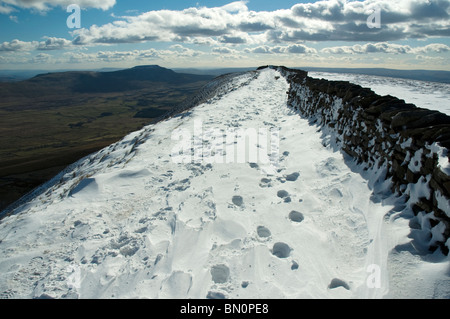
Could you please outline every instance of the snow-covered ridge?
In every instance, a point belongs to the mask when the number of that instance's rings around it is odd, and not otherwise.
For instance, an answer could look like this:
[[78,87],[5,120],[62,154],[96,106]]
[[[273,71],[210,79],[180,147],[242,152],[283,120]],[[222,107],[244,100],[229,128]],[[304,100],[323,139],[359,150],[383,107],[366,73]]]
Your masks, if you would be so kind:
[[[31,191],[16,202],[0,212],[0,219],[7,215],[14,214],[23,209],[23,205],[27,206],[29,202],[38,198],[43,202],[47,201],[50,196],[52,202],[56,199],[63,199],[79,182],[92,175],[109,167],[124,165],[133,158],[137,147],[149,138],[154,129],[152,124],[138,131],[130,133],[121,140],[108,146],[101,150],[85,157],[70,165],[50,180]],[[183,117],[190,114],[189,110],[198,105],[217,98],[246,84],[255,74],[247,76],[240,73],[235,73],[225,74],[214,79],[208,83],[193,96],[187,99],[179,105],[156,120],[161,121],[179,116]],[[241,77],[246,80],[238,81],[233,81],[234,78],[239,78]]]
[[[367,170],[338,151],[343,144],[333,142],[334,127],[340,129],[338,121],[318,131],[314,116],[306,117],[299,111],[289,107],[287,91],[294,89],[292,78],[282,69],[264,69],[229,77],[201,94],[197,105],[129,135],[122,140],[77,162],[16,207],[13,213],[0,221],[0,298],[317,298],[449,298],[448,257],[437,250],[432,254],[419,254],[411,244],[411,219],[405,212],[405,201],[392,195],[383,170],[374,167]],[[216,156],[232,150],[237,141],[212,137],[209,133],[217,131],[232,132],[236,129],[275,129],[280,139],[269,146],[280,156],[275,171],[266,171],[260,161],[226,162],[215,161]],[[175,142],[171,133],[179,131],[195,132],[196,123],[202,123],[202,134],[190,141],[188,150],[203,156],[199,161],[178,162],[173,160]],[[413,243],[429,243],[426,227],[434,220],[419,212],[422,241],[418,239]],[[249,137],[249,147],[263,148],[263,139]],[[427,189],[416,183],[409,185],[411,192],[419,195]],[[432,235],[438,238],[442,228],[432,226]],[[447,153],[439,148],[441,166]],[[411,147],[415,141],[406,139],[401,145]],[[331,112],[338,116],[340,109],[337,103]],[[420,169],[413,161],[409,170],[416,171]],[[411,153],[410,158],[418,158],[420,154]],[[445,204],[445,197],[436,198]],[[374,148],[378,141],[371,139]]]
[[345,81],[333,81],[309,78],[306,72],[279,68],[290,81],[289,104],[312,122],[322,128],[325,141],[336,149],[343,150],[364,167],[364,171],[375,171],[382,172],[383,178],[391,183],[393,192],[404,201],[406,207],[396,208],[393,213],[415,216],[411,224],[412,230],[410,235],[416,248],[422,252],[433,251],[439,246],[446,255],[449,251],[450,241],[450,182],[448,148],[450,144],[450,117],[437,111],[420,108],[391,96],[379,96],[370,90]]

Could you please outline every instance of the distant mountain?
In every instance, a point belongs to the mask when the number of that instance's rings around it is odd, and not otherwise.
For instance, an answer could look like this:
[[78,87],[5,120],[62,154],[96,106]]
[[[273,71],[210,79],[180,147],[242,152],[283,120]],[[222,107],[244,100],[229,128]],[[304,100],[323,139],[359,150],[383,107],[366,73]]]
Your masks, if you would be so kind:
[[[178,73],[155,65],[147,65],[124,70],[110,69],[102,69],[98,71],[79,71],[43,72],[25,80],[0,83],[0,210],[52,177],[67,165],[118,140],[127,134],[137,130],[151,122],[159,121],[161,116],[174,109],[210,81],[215,76]],[[14,73],[0,71],[0,79],[14,80]]]
[[[383,68],[340,68],[318,67],[310,67],[304,66],[302,67],[295,67],[303,70],[310,71],[338,73],[363,74],[399,78],[427,81],[446,83],[450,83],[450,71],[420,70],[399,70]],[[173,68],[172,70],[178,73],[218,76],[226,73],[243,72],[256,69],[253,67],[246,67],[244,68]],[[41,70],[0,70],[0,82],[7,82],[22,81],[33,77],[40,74],[47,74],[49,71]],[[93,73],[91,72],[101,73],[121,71],[129,71],[138,68],[149,69],[159,66],[145,65],[130,69],[110,68],[105,68],[94,70],[85,70],[80,72]],[[53,73],[74,72],[73,70],[60,70],[51,72]]]
[[80,93],[93,92],[118,92],[144,88],[150,82],[161,82],[173,84],[180,84],[201,81],[206,81],[212,79],[212,76],[208,75],[195,75],[191,74],[177,73],[172,70],[155,65],[150,65],[146,66],[139,66],[129,69],[111,72],[82,73],[76,82],[73,90]]
[[[6,82],[21,81],[29,79],[36,76],[40,74],[44,74],[49,73],[49,70],[16,70],[0,70],[0,82]],[[80,71],[106,72],[122,70],[124,68],[100,68],[102,69],[86,70],[77,70]],[[53,70],[52,73],[69,72],[75,70],[69,69],[59,69],[57,70]]]
[[40,74],[30,79],[22,81],[10,83],[0,83],[0,95],[4,97],[13,95],[40,96],[44,94],[51,95],[65,93],[96,93],[119,92],[142,89],[155,82],[170,84],[182,84],[210,80],[214,77],[211,75],[198,75],[181,73],[177,73],[172,70],[155,65],[145,65],[123,70],[104,72],[82,71],[72,71]]

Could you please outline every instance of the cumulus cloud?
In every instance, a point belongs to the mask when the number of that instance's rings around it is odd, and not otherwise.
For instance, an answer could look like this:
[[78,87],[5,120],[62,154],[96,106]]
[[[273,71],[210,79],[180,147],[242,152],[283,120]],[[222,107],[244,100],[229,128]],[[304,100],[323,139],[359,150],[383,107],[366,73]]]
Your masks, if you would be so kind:
[[76,38],[75,43],[79,44],[100,43],[131,43],[149,41],[168,41],[193,42],[195,38],[219,38],[223,43],[246,41],[244,37],[237,38],[232,31],[239,30],[239,26],[253,30],[267,27],[262,27],[261,17],[252,17],[247,8],[244,2],[236,2],[221,7],[211,8],[189,8],[181,11],[169,10],[165,10],[151,11],[135,16],[122,17],[122,20],[100,26],[93,26],[88,29],[82,29],[72,32]]
[[286,53],[299,54],[309,54],[316,53],[318,52],[314,49],[301,44],[296,44],[288,46],[287,46],[285,50]]
[[[70,57],[74,62],[78,59],[105,61],[134,60],[138,59],[193,58],[206,53],[188,48],[192,44],[210,46],[210,55],[232,57],[241,53],[256,54],[302,55],[308,57],[318,54],[317,50],[305,44],[309,42],[350,42],[359,44],[343,46],[333,46],[320,50],[321,55],[339,59],[348,54],[349,58],[360,58],[355,55],[372,53],[429,55],[450,52],[449,46],[443,44],[435,43],[414,48],[409,45],[392,43],[390,42],[412,39],[425,39],[450,36],[450,0],[364,0],[360,1],[342,0],[312,1],[308,3],[299,3],[288,9],[269,11],[250,11],[245,1],[238,1],[216,7],[195,7],[182,10],[155,10],[142,13],[128,11],[128,16],[114,17],[115,21],[101,25],[93,25],[88,28],[77,29],[71,32],[72,39],[49,37],[35,41],[21,41],[17,39],[7,42],[0,43],[0,51],[5,52],[50,51],[111,44],[152,42],[178,43],[167,50],[119,51],[102,51],[97,54],[86,56],[79,52],[70,52]],[[76,3],[83,7],[99,8],[105,10],[114,6],[117,0],[57,0],[53,1],[33,0],[0,0],[0,13],[9,14],[22,8],[46,11],[54,7]],[[368,28],[367,19],[376,10],[380,10],[381,28]]]
[[88,29],[81,29],[73,32],[76,44],[105,43],[131,43],[149,41],[174,41],[190,43],[202,42],[202,39],[209,39],[221,43],[234,44],[253,43],[265,40],[260,35],[269,30],[273,30],[276,26],[274,12],[250,12],[244,2],[239,1],[220,7],[209,8],[205,7],[197,8],[189,8],[181,11],[169,10],[150,11],[136,16],[123,17],[118,21],[100,26],[93,26]]
[[38,42],[37,41],[27,42],[21,41],[17,39],[15,39],[9,42],[4,42],[0,44],[0,51],[14,52],[15,51],[30,51],[34,49],[35,49],[38,44]]
[[[274,33],[270,34],[272,38],[295,42],[300,40],[321,41],[389,41],[413,38],[426,38],[434,36],[443,36],[450,31],[450,0],[444,0],[429,1],[425,0],[401,0],[397,1],[383,0],[348,1],[344,0],[330,0],[311,3],[301,3],[292,7],[290,16],[285,16],[280,20],[286,28],[280,28]],[[376,11],[380,11],[380,28],[368,28],[367,23],[368,17]],[[307,27],[312,22],[321,22],[317,26]]]
[[38,50],[60,50],[72,46],[72,42],[69,40],[62,38],[50,37],[46,37],[46,40],[44,41],[39,42],[39,43],[36,48]]
[[168,49],[159,50],[152,48],[144,50],[114,51],[110,51],[104,50],[96,52],[90,53],[81,52],[77,51],[64,53],[63,55],[67,62],[74,63],[98,63],[103,62],[112,63],[116,62],[127,63],[137,63],[154,60],[161,60],[163,61],[176,59],[177,60],[199,56],[205,54],[202,52],[194,50],[177,44],[178,45],[173,45]]
[[247,37],[245,36],[237,36],[229,35],[225,35],[220,37],[219,36],[218,40],[220,43],[235,44],[242,44],[247,43]]
[[[193,43],[203,38],[213,39],[221,43],[237,44],[276,43],[298,43],[302,41],[375,41],[380,42],[416,38],[423,38],[450,35],[450,0],[437,0],[432,2],[427,0],[401,0],[397,1],[381,0],[350,1],[345,0],[330,0],[311,3],[301,3],[294,5],[291,9],[268,12],[264,11],[250,11],[243,0],[220,7],[211,7],[190,8],[183,10],[161,10],[151,11],[135,16],[123,17],[118,21],[100,26],[93,26],[87,29],[75,30],[74,35],[78,44],[99,43],[130,43],[148,41],[175,41]],[[367,19],[376,10],[380,10],[381,28],[368,28]]]
[[392,43],[384,42],[379,43],[368,43],[361,45],[357,44],[352,46],[341,46],[325,48],[320,51],[321,53],[334,54],[357,54],[378,53],[407,54],[432,53],[441,53],[450,51],[450,47],[444,44],[436,43],[427,45],[422,47],[418,47],[414,48],[408,45],[401,45]]
[[413,49],[413,52],[416,53],[441,53],[448,52],[450,51],[450,47],[444,44],[438,43],[435,43],[427,45],[426,46]]
[[250,49],[248,48],[244,50],[246,53],[267,54],[313,54],[317,53],[317,50],[313,48],[307,47],[306,45],[300,44],[292,44],[294,45],[282,46],[277,46],[271,47],[266,45],[260,46],[253,48]]
[[213,53],[224,54],[236,54],[240,53],[236,50],[226,47],[214,47],[216,48],[212,48],[211,50]]
[[48,63],[52,60],[52,56],[48,54],[44,53],[41,53],[31,58],[30,62],[33,63],[41,64]]
[[30,9],[40,11],[47,11],[57,6],[65,8],[71,4],[76,4],[83,8],[94,8],[98,9],[107,10],[111,8],[116,4],[116,0],[51,0],[53,1],[45,0],[0,0],[0,13],[7,14],[13,11],[17,11],[17,8],[24,9]]
[[63,38],[49,37],[45,37],[46,41],[22,41],[15,39],[11,41],[7,41],[0,44],[0,51],[7,52],[25,51],[42,50],[42,51],[47,50],[59,50],[67,48],[72,46],[72,41]]
[[314,3],[303,3],[294,5],[292,8],[293,15],[299,17],[337,22],[346,22],[351,21],[366,22],[368,16],[378,8],[382,13],[383,21],[388,24],[395,23],[401,23],[411,21],[419,22],[422,21],[428,21],[431,19],[449,19],[449,9],[450,3],[446,0],[437,0],[433,1],[425,0],[399,0],[395,1],[385,0],[372,0],[358,1],[336,0],[329,0],[327,1],[318,1]]

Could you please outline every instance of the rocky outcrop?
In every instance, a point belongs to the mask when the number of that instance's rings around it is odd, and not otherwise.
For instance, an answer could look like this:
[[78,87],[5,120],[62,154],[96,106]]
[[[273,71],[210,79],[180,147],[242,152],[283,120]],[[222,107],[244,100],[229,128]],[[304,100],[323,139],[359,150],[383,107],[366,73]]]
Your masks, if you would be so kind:
[[385,170],[385,180],[390,180],[393,192],[404,199],[406,208],[419,218],[420,222],[410,227],[420,230],[421,236],[425,240],[430,251],[440,248],[445,255],[449,254],[450,220],[450,166],[449,162],[450,136],[450,117],[437,111],[420,108],[392,96],[379,96],[369,89],[345,81],[331,81],[308,77],[307,72],[280,67],[275,67],[283,73],[291,85],[288,94],[289,105],[299,111],[301,115],[332,132],[333,144],[352,157],[367,170],[374,169]]

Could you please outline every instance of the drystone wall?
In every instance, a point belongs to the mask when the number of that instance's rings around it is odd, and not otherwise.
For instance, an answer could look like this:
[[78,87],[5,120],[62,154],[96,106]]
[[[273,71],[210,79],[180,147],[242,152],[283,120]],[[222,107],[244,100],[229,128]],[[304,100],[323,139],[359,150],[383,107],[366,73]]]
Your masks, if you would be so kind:
[[344,81],[333,81],[311,78],[305,71],[276,67],[286,78],[290,84],[288,95],[289,105],[299,111],[301,115],[332,132],[334,145],[352,157],[367,170],[374,169],[384,170],[384,180],[390,180],[391,191],[404,199],[405,209],[410,210],[420,221],[410,225],[426,244],[428,252],[440,248],[445,255],[449,254],[450,239],[450,166],[449,162],[450,136],[450,117],[437,111],[420,108],[392,96],[379,96],[369,89]]

